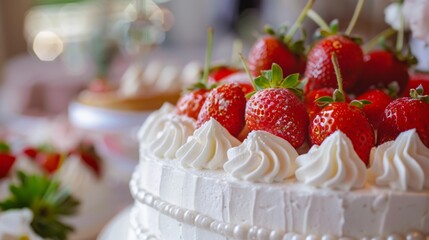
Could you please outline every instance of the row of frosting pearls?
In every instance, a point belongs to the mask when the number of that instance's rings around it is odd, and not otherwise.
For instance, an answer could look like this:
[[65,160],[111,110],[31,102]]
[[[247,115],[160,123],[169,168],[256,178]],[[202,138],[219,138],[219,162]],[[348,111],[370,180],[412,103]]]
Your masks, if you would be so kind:
[[141,144],[148,153],[160,159],[178,160],[184,168],[204,169],[215,170],[223,169],[237,179],[246,181],[267,183],[282,182],[294,176],[299,181],[312,186],[346,191],[361,188],[368,182],[383,188],[387,187],[397,191],[422,191],[429,188],[429,150],[422,142],[414,129],[401,133],[396,140],[385,143],[373,148],[370,157],[371,166],[368,170],[354,150],[351,140],[345,134],[338,130],[325,139],[320,146],[314,145],[307,153],[299,155],[289,142],[283,139],[264,131],[252,131],[242,143],[234,137],[219,123],[213,118],[196,130],[194,120],[185,116],[179,116],[173,113],[175,107],[167,103],[159,110],[154,112],[146,121],[140,130],[139,135]]

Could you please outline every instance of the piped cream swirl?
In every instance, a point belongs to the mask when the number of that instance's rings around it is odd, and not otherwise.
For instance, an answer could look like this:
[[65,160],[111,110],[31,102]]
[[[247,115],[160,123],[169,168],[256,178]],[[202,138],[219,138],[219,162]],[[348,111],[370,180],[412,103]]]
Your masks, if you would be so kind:
[[172,104],[168,103],[164,103],[162,107],[159,110],[155,111],[147,118],[138,132],[138,139],[142,147],[148,147],[150,143],[156,139],[157,134],[163,130],[161,129],[163,129],[167,119],[165,117],[174,110],[174,106]]
[[224,170],[229,173],[235,178],[253,182],[262,182],[266,183],[281,182],[294,175],[294,173],[296,166],[295,161],[298,156],[297,152],[289,142],[279,137],[264,131],[252,131],[240,146],[232,148],[227,151],[228,160],[224,165]]
[[176,156],[183,166],[198,169],[211,169],[213,170],[222,168],[224,163],[227,161],[227,150],[240,144],[240,141],[231,135],[219,122],[212,118],[199,128],[194,133],[182,147],[177,151]]
[[167,118],[162,130],[158,133],[155,140],[151,143],[149,148],[151,149],[152,154],[160,158],[164,158],[173,159],[175,156],[178,149],[187,141],[188,137],[192,135],[195,129],[195,121],[188,117],[171,114]]
[[392,189],[401,191],[414,190],[420,191],[429,188],[429,150],[423,143],[414,129],[401,133],[394,141],[390,141],[382,144],[377,147],[372,149],[371,154],[371,166],[368,170],[368,180],[374,183],[378,186],[389,187]]
[[345,134],[338,130],[325,139],[320,146],[314,145],[307,154],[300,155],[297,159],[298,168],[295,173],[297,180],[310,185],[323,188],[328,188],[348,191],[353,188],[360,188],[364,186],[366,175],[366,166],[354,150],[352,142]]

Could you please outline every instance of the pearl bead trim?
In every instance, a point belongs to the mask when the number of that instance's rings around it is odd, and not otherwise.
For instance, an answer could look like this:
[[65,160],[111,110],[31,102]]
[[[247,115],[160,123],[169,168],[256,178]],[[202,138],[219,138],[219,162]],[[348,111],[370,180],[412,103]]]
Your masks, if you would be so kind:
[[[135,172],[130,183],[130,187],[131,193],[135,200],[150,207],[171,218],[177,221],[216,233],[225,237],[242,240],[246,239],[259,240],[349,240],[354,239],[349,237],[339,237],[326,234],[321,236],[313,235],[304,235],[288,232],[281,230],[276,230],[255,226],[250,226],[246,224],[236,224],[219,221],[203,214],[171,204],[138,187],[138,174]],[[411,232],[404,236],[396,234],[392,234],[384,237],[365,237],[360,240],[429,240],[429,236],[425,236],[419,232]],[[147,233],[147,231],[139,227],[136,217],[131,217],[131,225],[138,239],[149,240],[154,240],[159,238]]]

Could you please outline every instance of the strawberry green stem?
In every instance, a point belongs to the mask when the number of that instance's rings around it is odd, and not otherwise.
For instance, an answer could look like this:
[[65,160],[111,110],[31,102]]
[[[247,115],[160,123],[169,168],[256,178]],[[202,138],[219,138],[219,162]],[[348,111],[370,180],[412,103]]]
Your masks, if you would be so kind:
[[203,84],[207,84],[208,80],[209,71],[210,69],[210,65],[212,50],[213,31],[213,27],[209,27],[207,33],[207,46],[206,55],[205,64],[202,81]]
[[231,63],[235,66],[237,66],[239,64],[240,60],[239,55],[241,51],[242,53],[243,46],[243,42],[239,39],[235,39],[233,42],[231,58]]
[[388,38],[396,32],[394,29],[390,28],[389,28],[378,34],[370,40],[362,47],[365,53],[367,53],[373,49],[375,48],[375,47],[379,42],[381,38]]
[[249,78],[251,82],[252,86],[256,91],[257,87],[258,86],[256,86],[252,76],[248,68],[246,61],[241,53],[240,52],[239,56],[244,67],[245,71]]
[[317,24],[322,30],[330,32],[330,28],[329,26],[317,12],[311,9],[307,12],[307,16]]
[[359,0],[354,11],[352,18],[345,32],[345,34],[349,36],[351,34],[354,27],[357,21],[364,4],[365,0]]
[[339,91],[344,95],[343,85],[343,81],[340,69],[339,70],[339,65],[337,57],[335,53],[332,53],[331,58],[331,60],[333,64],[337,80],[338,88]]
[[290,29],[286,35],[284,39],[285,43],[288,44],[292,39],[296,32],[302,24],[302,23],[307,15],[308,12],[314,4],[315,0],[308,0],[308,1],[304,8],[301,12],[297,19]]
[[399,52],[402,50],[404,43],[404,18],[402,10],[402,6],[404,5],[400,4],[402,5],[398,8],[399,14],[398,12],[400,22],[400,26],[398,31],[396,45],[396,51]]

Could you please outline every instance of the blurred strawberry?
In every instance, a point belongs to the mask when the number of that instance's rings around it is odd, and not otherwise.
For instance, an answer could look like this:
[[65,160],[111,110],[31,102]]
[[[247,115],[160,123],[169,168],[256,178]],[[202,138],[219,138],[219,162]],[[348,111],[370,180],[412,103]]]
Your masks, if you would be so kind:
[[305,142],[307,136],[308,124],[309,120],[304,105],[298,96],[302,96],[302,90],[295,88],[299,85],[298,74],[294,74],[284,78],[281,67],[274,63],[269,71],[264,71],[263,74],[254,80],[257,90],[250,98],[247,103],[245,116],[246,120],[246,125],[251,131],[256,130],[261,130],[269,132],[288,141],[293,147],[298,148]]
[[11,153],[10,147],[8,143],[4,141],[0,141],[0,179],[6,177],[9,173],[16,159],[17,158],[13,155]]
[[421,86],[416,89],[411,90],[410,97],[405,97],[399,98],[391,102],[385,109],[383,113],[378,131],[378,139],[377,143],[381,144],[385,142],[395,140],[400,133],[411,129],[416,129],[417,133],[424,144],[429,148],[429,96],[424,94],[424,90]]
[[197,127],[201,127],[204,123],[212,118],[216,119],[219,123],[223,126],[234,136],[238,136],[244,126],[244,114],[246,103],[245,96],[240,86],[236,83],[227,83],[217,87],[211,91],[208,95],[200,112],[198,116],[197,123]]
[[429,94],[429,76],[428,74],[418,73],[416,74],[412,75],[411,74],[410,79],[407,85],[401,93],[400,96],[403,97],[408,97],[411,89],[416,89],[421,84],[425,92],[423,93]]
[[187,116],[195,119],[196,120],[201,109],[205,101],[210,90],[202,88],[198,88],[194,90],[186,93],[181,96],[177,102],[175,109],[176,114],[181,115],[187,115]]
[[63,155],[57,152],[51,152],[53,151],[46,152],[42,151],[37,154],[36,158],[36,162],[47,172],[51,174],[55,172],[59,169],[64,159]]
[[362,109],[362,110],[365,114],[372,125],[374,129],[378,129],[379,123],[382,115],[386,107],[393,99],[387,94],[383,91],[378,89],[374,89],[367,91],[361,95],[356,98],[358,100],[367,100],[371,102],[371,104],[365,104]]
[[357,94],[360,94],[370,89],[371,86],[376,87],[383,88],[387,88],[394,82],[396,82],[399,88],[399,92],[404,90],[409,80],[408,67],[408,62],[399,60],[398,55],[395,55],[392,51],[384,50],[376,50],[369,53],[364,56],[364,62],[362,71],[358,81],[354,87],[353,92]]
[[231,83],[233,82],[239,84],[246,96],[249,93],[253,92],[255,90],[248,75],[244,72],[242,71],[231,74],[222,80],[222,83]]
[[212,67],[210,70],[210,72],[208,78],[208,83],[209,85],[218,83],[225,79],[227,77],[235,73],[240,71],[240,70],[234,67],[230,66],[220,65],[221,66]]

